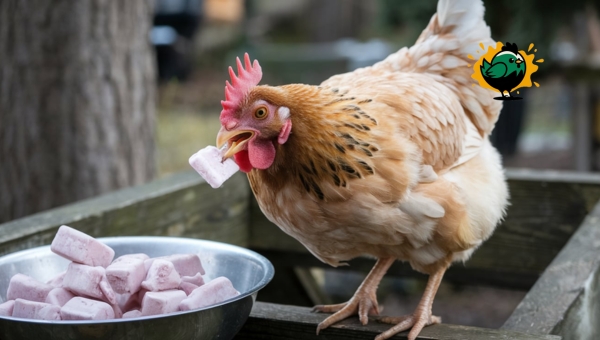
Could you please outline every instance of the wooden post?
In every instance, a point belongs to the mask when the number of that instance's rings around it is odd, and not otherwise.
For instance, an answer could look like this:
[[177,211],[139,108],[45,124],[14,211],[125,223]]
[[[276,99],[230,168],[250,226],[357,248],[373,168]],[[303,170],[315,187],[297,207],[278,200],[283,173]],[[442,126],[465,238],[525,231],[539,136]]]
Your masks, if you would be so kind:
[[[536,334],[559,334],[564,335],[566,339],[588,339],[579,334],[579,324],[586,319],[576,312],[588,308],[587,303],[591,303],[589,308],[592,314],[600,308],[600,301],[596,295],[599,289],[597,275],[592,275],[600,263],[600,203],[598,203],[566,245],[546,269],[543,274],[505,323],[501,328]],[[590,332],[598,332],[598,319],[596,319]],[[588,300],[591,296],[595,296],[592,300]]]
[[593,274],[585,281],[585,285],[583,290],[578,297],[573,303],[559,326],[554,329],[552,333],[561,335],[566,340],[591,340],[600,339],[600,267],[597,267]]

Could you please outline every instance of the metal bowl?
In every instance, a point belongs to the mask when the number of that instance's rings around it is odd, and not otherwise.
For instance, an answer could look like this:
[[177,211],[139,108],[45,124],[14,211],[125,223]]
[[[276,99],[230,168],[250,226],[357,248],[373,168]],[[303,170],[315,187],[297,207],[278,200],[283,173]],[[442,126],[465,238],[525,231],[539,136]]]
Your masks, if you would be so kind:
[[[167,340],[190,339],[232,339],[248,318],[258,291],[272,279],[274,272],[272,264],[263,256],[243,248],[216,242],[172,237],[116,237],[98,239],[115,250],[116,256],[131,253],[145,253],[152,257],[183,253],[198,253],[206,272],[204,278],[209,280],[221,276],[228,277],[241,295],[222,303],[196,310],[128,319],[119,319],[96,321],[53,321],[31,320],[8,317],[0,317],[0,338],[4,340],[21,339],[109,339],[113,340],[154,339]],[[11,254],[0,258],[0,301],[5,301],[9,281],[14,274],[21,273],[45,282],[67,268],[69,261],[51,252],[49,245]]]

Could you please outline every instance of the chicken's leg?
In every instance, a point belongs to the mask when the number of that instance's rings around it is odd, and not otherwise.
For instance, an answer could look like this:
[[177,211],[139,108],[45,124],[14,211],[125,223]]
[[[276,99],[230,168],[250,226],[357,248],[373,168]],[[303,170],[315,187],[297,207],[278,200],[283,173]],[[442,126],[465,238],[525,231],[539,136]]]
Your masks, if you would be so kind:
[[441,323],[441,318],[432,315],[432,307],[433,301],[447,267],[443,267],[429,277],[429,279],[425,291],[421,300],[413,314],[401,317],[385,317],[379,320],[381,322],[395,324],[395,326],[377,336],[374,340],[382,340],[390,338],[398,333],[412,328],[408,336],[408,340],[415,340],[423,327],[433,324]]
[[365,326],[368,322],[368,313],[379,315],[379,309],[377,301],[376,292],[379,284],[386,272],[395,260],[394,258],[383,258],[378,260],[375,265],[357,290],[353,297],[348,302],[335,305],[319,305],[314,307],[313,311],[335,313],[327,318],[318,325],[317,332],[330,326],[335,323],[345,319],[357,313],[361,322]]

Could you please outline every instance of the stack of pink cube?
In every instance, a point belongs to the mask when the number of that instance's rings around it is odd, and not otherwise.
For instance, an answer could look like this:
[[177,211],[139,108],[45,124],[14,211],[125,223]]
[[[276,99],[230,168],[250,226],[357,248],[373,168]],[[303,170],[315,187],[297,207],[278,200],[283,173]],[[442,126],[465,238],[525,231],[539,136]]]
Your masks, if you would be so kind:
[[7,301],[0,304],[0,316],[8,316],[33,319],[50,320],[98,320],[118,318],[130,318],[192,310],[218,303],[239,295],[229,279],[220,277],[205,283],[203,276],[205,272],[197,254],[178,254],[151,259],[147,254],[127,254],[114,259],[114,250],[88,235],[67,226],[61,226],[52,243],[51,250],[55,253],[72,261],[66,271],[44,283],[22,274],[16,274],[11,278],[7,293]]

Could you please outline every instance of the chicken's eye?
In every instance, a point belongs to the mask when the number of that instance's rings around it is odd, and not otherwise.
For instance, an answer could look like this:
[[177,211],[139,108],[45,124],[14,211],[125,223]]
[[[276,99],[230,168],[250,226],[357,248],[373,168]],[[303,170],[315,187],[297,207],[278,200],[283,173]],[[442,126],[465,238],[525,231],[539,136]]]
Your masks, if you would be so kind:
[[510,58],[509,61],[510,63],[514,63],[515,59],[514,58]]
[[258,119],[262,119],[266,118],[268,112],[266,108],[264,107],[258,107],[254,112],[254,117]]

